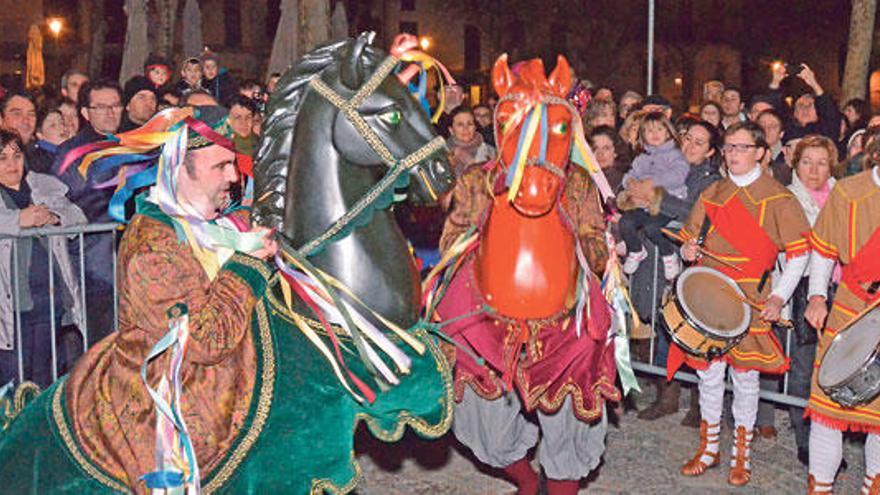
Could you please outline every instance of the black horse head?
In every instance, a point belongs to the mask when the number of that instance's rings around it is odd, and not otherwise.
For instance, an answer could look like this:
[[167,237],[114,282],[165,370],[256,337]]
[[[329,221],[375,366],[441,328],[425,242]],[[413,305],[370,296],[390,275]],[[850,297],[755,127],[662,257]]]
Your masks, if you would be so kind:
[[[257,222],[268,227],[281,227],[287,224],[286,200],[293,175],[289,173],[292,155],[300,151],[292,148],[296,134],[316,135],[314,126],[326,126],[316,133],[325,140],[309,143],[312,147],[321,148],[324,159],[344,167],[375,167],[377,178],[387,171],[388,163],[368,141],[368,137],[344,111],[316,91],[308,83],[317,78],[345,101],[350,101],[368,83],[379,84],[353,108],[395,161],[404,160],[437,137],[430,120],[404,86],[392,72],[374,82],[375,71],[387,60],[387,54],[371,45],[373,33],[365,33],[356,38],[323,46],[308,54],[281,79],[269,105],[269,114],[265,126],[265,136],[257,156],[254,214]],[[442,149],[422,158],[410,171],[409,198],[416,202],[435,202],[439,195],[451,189],[454,179]],[[333,113],[332,122],[327,127],[327,112]],[[315,163],[319,168],[329,165]]]
[[[392,71],[396,61],[371,45],[372,34],[363,34],[357,38],[330,44],[310,52],[281,79],[271,98],[262,141],[255,162],[254,222],[277,230],[285,244],[311,257],[314,264],[344,283],[372,309],[401,325],[412,325],[417,318],[420,293],[417,272],[401,231],[387,209],[397,189],[405,186],[412,200],[432,201],[451,188],[454,180],[446,161],[446,155],[428,117]],[[341,232],[327,236],[340,219],[350,216],[367,197],[371,203]],[[396,178],[388,188],[379,187]],[[407,169],[397,163],[414,165]]]

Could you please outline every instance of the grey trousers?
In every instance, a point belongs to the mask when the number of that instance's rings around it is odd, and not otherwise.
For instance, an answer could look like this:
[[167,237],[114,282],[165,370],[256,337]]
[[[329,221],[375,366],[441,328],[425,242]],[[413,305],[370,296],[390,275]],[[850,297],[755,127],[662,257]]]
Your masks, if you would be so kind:
[[537,411],[538,424],[528,421],[524,416],[520,399],[516,393],[508,393],[493,401],[486,400],[477,395],[470,387],[466,387],[461,403],[457,404],[454,412],[453,431],[457,439],[471,450],[480,461],[495,468],[503,468],[525,457],[528,450],[538,443],[537,458],[548,478],[558,480],[578,480],[586,476],[597,467],[605,450],[605,438],[607,430],[607,417],[603,408],[602,419],[591,424],[578,420],[572,411],[571,398],[567,397],[562,407],[553,415]]

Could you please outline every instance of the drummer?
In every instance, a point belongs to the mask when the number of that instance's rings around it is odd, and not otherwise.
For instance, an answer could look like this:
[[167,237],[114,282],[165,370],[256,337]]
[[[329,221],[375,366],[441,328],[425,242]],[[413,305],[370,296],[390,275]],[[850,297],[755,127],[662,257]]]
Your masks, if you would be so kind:
[[[817,355],[819,364],[836,333],[857,313],[880,296],[875,284],[880,278],[880,179],[877,166],[880,162],[880,141],[874,141],[866,151],[867,171],[838,181],[818,217],[810,237],[812,248],[810,267],[809,302],[805,315],[809,323],[816,328],[824,328],[818,344]],[[865,486],[862,493],[880,494],[880,398],[876,398],[867,404],[851,408],[845,408],[828,397],[817,384],[818,369],[817,365],[813,371],[811,391],[806,414],[812,421],[809,444],[809,473],[810,493],[830,492],[842,457],[842,433],[846,431],[868,432],[865,448],[866,468]],[[841,280],[829,314],[826,304],[827,290],[834,266],[837,260],[843,265]]]
[[[733,413],[736,430],[732,449],[728,483],[739,486],[747,484],[751,478],[750,448],[758,405],[760,373],[781,374],[788,369],[788,361],[778,340],[772,331],[770,323],[779,319],[781,309],[798,284],[808,262],[808,244],[803,236],[810,228],[799,204],[792,194],[776,181],[761,171],[760,162],[767,148],[762,130],[751,121],[732,125],[724,133],[722,151],[729,177],[709,185],[695,205],[680,235],[688,240],[682,247],[682,258],[720,271],[737,282],[755,308],[748,334],[740,343],[723,356],[710,362],[691,356],[683,358],[698,373],[701,411],[700,445],[696,455],[680,469],[683,475],[696,476],[719,464],[720,428],[726,368],[728,364],[733,368]],[[771,289],[769,276],[778,255],[784,252],[788,261],[775,288]],[[670,376],[682,363],[682,350],[673,345],[667,367]],[[702,247],[724,262],[702,255],[698,241],[703,238]]]

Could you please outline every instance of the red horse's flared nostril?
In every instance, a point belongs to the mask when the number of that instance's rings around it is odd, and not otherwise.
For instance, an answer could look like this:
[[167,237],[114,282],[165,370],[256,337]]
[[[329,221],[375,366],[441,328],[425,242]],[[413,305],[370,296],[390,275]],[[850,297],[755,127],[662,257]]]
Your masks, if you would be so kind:
[[545,169],[535,166],[527,166],[519,189],[513,201],[514,208],[523,215],[530,216],[540,216],[549,212],[555,204],[561,183],[560,179]]

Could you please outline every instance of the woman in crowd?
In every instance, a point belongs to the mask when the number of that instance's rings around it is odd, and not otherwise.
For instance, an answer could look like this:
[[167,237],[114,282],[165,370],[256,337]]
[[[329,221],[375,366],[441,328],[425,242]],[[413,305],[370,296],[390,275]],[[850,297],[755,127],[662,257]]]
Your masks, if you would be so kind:
[[592,129],[601,126],[615,127],[616,123],[616,109],[613,101],[604,99],[593,99],[587,107],[585,116],[584,117],[585,129],[589,134]]
[[[814,225],[821,209],[826,202],[836,182],[832,175],[837,169],[837,150],[833,142],[826,137],[818,135],[809,135],[799,142],[795,148],[793,161],[794,171],[789,189],[801,205],[811,227]],[[816,352],[817,332],[809,326],[804,318],[807,301],[809,271],[806,271],[791,298],[791,320],[794,326],[788,354],[791,360],[788,383],[788,394],[805,399],[809,397],[810,381]],[[795,435],[798,457],[804,464],[808,464],[809,426],[803,421],[803,408],[792,406],[788,410]],[[835,287],[839,279],[839,268],[832,283]]]
[[624,145],[614,128],[606,125],[604,125],[593,128],[589,136],[589,143],[604,174],[607,179],[613,191],[617,191],[621,184],[623,177],[628,170],[629,166],[629,162]]
[[[52,264],[62,284],[56,284],[56,292],[53,296],[57,307],[55,327],[59,331],[62,300],[70,301],[70,308],[74,323],[81,323],[82,313],[79,285],[70,262],[66,236],[50,236],[47,240],[34,238],[10,239],[0,240],[0,347],[0,382],[5,383],[18,377],[18,345],[21,345],[24,376],[44,388],[52,382],[50,297],[49,274],[49,250],[54,260]],[[84,214],[66,198],[67,187],[53,176],[26,170],[24,160],[23,145],[17,134],[0,129],[0,234],[16,236],[22,229],[52,225],[68,226],[87,223]],[[15,309],[21,313],[21,343],[16,338]],[[17,277],[18,294],[13,294],[13,277]],[[17,267],[12,267],[12,259],[17,259]],[[60,285],[67,294],[57,290]],[[13,248],[18,251],[13,258]]]
[[[698,121],[691,124],[681,137],[681,151],[690,167],[685,183],[687,187],[687,194],[683,199],[667,193],[665,189],[655,186],[652,181],[634,181],[629,184],[628,189],[635,202],[643,206],[653,215],[662,214],[678,222],[685,222],[694,204],[708,186],[721,178],[719,173],[720,151],[720,136],[716,126],[704,121]],[[680,386],[678,381],[669,382],[661,377],[654,382],[658,390],[654,403],[637,414],[640,419],[654,420],[677,412],[679,407]],[[681,424],[692,427],[698,427],[700,423],[699,396],[695,388],[691,394],[690,409]],[[668,333],[661,330],[656,352],[655,364],[665,367],[668,351]],[[636,284],[631,290],[634,301],[641,306],[651,307],[649,303],[644,305],[638,302],[652,298],[652,284]]]
[[643,120],[648,112],[641,110],[630,112],[619,128],[619,135],[623,143],[628,147],[628,151],[631,156],[635,156],[639,153],[638,148],[639,128]]
[[449,120],[451,123],[448,129],[449,135],[447,142],[450,154],[450,165],[458,178],[468,166],[477,163],[482,163],[495,158],[495,149],[484,142],[482,135],[477,131],[475,118],[471,108],[460,106],[451,112]]
[[621,122],[627,118],[632,112],[638,109],[642,101],[642,96],[638,93],[629,89],[628,91],[624,92],[620,99],[620,102],[618,106],[618,115]]
[[722,116],[722,111],[719,105],[713,101],[708,101],[703,104],[700,110],[700,118],[705,121],[718,128],[720,127]]

